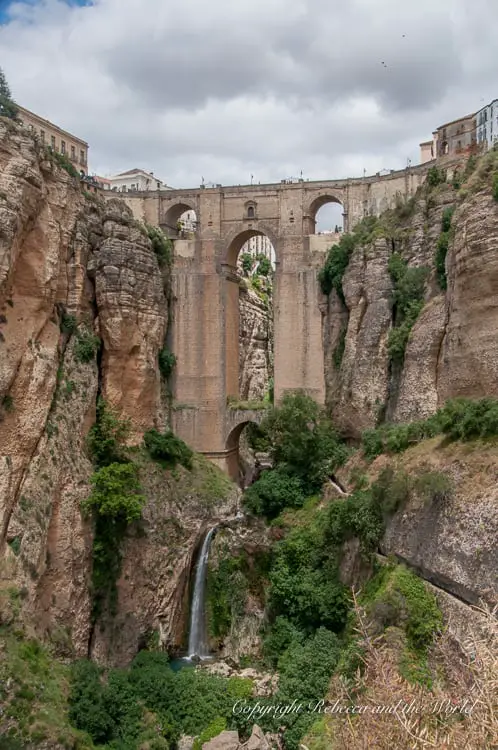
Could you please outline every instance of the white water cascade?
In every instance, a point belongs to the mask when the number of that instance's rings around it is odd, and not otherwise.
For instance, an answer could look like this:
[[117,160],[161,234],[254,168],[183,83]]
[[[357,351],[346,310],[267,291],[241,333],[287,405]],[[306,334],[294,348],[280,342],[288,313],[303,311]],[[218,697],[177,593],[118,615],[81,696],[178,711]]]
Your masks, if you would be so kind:
[[196,656],[201,659],[209,658],[209,653],[207,644],[206,631],[205,604],[206,606],[206,579],[208,558],[211,540],[216,527],[213,527],[206,535],[203,542],[196,567],[195,579],[191,605],[190,626],[188,648],[188,660]]

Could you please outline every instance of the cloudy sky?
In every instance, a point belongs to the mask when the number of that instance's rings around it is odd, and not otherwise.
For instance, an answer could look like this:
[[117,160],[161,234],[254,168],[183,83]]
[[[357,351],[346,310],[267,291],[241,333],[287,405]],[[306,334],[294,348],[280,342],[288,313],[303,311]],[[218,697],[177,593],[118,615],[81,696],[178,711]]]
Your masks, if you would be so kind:
[[401,167],[419,160],[418,142],[428,139],[436,126],[479,108],[498,95],[498,0],[335,0],[71,0],[0,0],[0,66],[4,69],[16,101],[90,142],[90,171],[105,175],[136,167],[146,168],[174,187],[195,187],[204,181],[227,184],[274,181],[301,175],[310,179],[346,177]]

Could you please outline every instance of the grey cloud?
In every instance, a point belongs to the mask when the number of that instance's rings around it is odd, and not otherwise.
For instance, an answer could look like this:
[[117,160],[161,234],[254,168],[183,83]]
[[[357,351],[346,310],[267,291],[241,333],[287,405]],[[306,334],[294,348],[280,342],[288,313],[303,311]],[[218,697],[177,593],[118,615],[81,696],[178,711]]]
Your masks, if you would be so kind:
[[107,173],[138,166],[150,169],[175,186],[198,185],[201,177],[225,184],[246,182],[251,174],[263,181],[298,175],[301,169],[310,178],[339,177],[404,166],[408,157],[417,162],[419,141],[428,138],[436,125],[477,108],[481,98],[488,100],[498,95],[495,40],[498,35],[498,20],[493,0],[474,0],[470,9],[467,0],[425,0],[400,4],[398,0],[350,0],[341,4],[317,0],[254,0],[250,3],[214,0],[98,0],[93,8],[71,9],[57,0],[45,0],[44,5],[29,9],[14,23],[0,28],[0,59],[19,102],[89,140],[91,165],[95,171]]

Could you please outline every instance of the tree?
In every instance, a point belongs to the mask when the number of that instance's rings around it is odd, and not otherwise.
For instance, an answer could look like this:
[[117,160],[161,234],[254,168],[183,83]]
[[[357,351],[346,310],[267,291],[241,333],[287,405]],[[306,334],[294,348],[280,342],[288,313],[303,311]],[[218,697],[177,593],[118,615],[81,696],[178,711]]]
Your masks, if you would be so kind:
[[348,454],[346,446],[341,441],[325,411],[309,396],[302,391],[285,395],[277,407],[272,408],[262,422],[261,430],[269,436],[270,451],[274,466],[300,478],[305,494],[312,494],[320,489],[323,482],[336,468],[344,462]]
[[18,120],[18,110],[16,105],[12,98],[11,92],[4,73],[0,67],[0,116],[15,120]]

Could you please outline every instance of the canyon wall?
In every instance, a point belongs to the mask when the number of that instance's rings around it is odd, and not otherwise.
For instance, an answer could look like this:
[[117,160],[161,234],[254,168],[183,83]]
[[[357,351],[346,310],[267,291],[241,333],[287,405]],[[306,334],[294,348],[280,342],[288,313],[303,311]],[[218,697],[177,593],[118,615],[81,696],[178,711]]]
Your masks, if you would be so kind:
[[[457,191],[450,182],[420,189],[407,215],[400,214],[395,238],[378,236],[354,249],[342,282],[344,302],[334,289],[324,302],[323,331],[327,393],[327,402],[336,422],[346,435],[355,437],[384,418],[396,422],[406,422],[427,417],[452,397],[498,396],[498,310],[495,299],[498,288],[498,204],[492,196],[485,165],[469,182],[470,188]],[[388,268],[389,259],[393,252],[399,253],[411,267],[429,268],[423,307],[410,333],[402,366],[393,368],[388,349],[388,339],[393,326],[393,283]],[[434,261],[444,211],[451,206],[456,208],[452,221],[453,236],[446,259],[447,290],[442,291],[438,284]],[[338,357],[337,352],[343,345],[343,355]]]
[[193,471],[180,470],[175,476],[148,460],[142,449],[135,453],[146,503],[141,524],[132,527],[124,545],[122,573],[118,585],[117,613],[114,623],[106,621],[94,630],[91,620],[92,523],[81,516],[80,503],[90,495],[93,469],[86,446],[87,432],[95,421],[97,398],[101,395],[118,416],[130,422],[129,445],[139,445],[146,429],[167,427],[167,401],[157,362],[168,325],[168,267],[160,267],[145,228],[133,219],[130,209],[119,200],[102,201],[82,191],[78,181],[25,130],[0,117],[0,586],[17,588],[25,617],[39,633],[79,657],[88,653],[120,664],[132,657],[146,633],[155,631],[163,644],[177,649],[182,645],[191,561],[197,545],[211,519],[234,515],[237,498],[231,485],[213,466],[196,458]]

